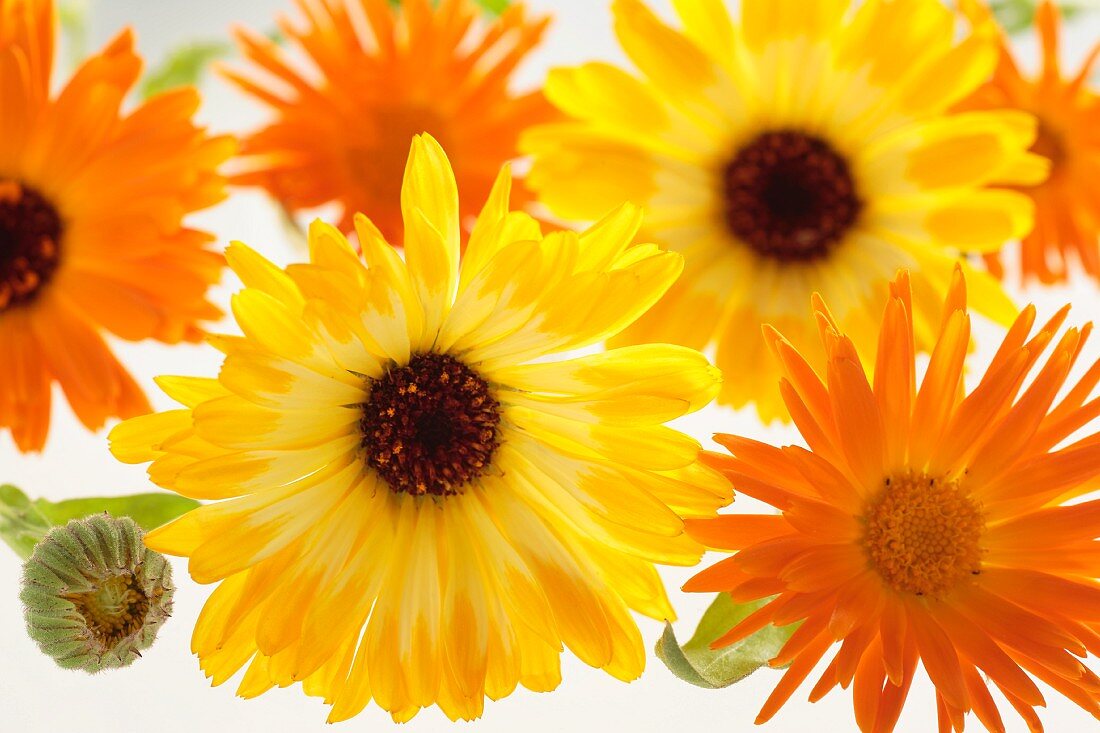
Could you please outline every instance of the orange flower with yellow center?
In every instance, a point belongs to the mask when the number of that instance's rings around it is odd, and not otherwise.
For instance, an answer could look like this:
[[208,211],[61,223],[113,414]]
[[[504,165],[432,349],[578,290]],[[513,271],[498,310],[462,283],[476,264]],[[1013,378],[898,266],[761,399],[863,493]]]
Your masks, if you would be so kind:
[[[1087,84],[1100,52],[1100,43],[1093,49],[1077,73],[1064,78],[1059,57],[1059,10],[1048,0],[1039,6],[1035,21],[1042,47],[1042,69],[1036,78],[1030,80],[1018,68],[1006,38],[1002,37],[999,63],[992,79],[962,104],[967,110],[1016,109],[1032,113],[1039,119],[1039,133],[1031,151],[1051,159],[1052,169],[1048,181],[1020,189],[1035,201],[1036,221],[1034,229],[1022,240],[1021,267],[1023,276],[1037,278],[1044,283],[1065,281],[1075,260],[1089,274],[1100,279],[1100,199],[1094,183],[1100,175],[1100,97]],[[966,0],[963,8],[978,22],[994,23],[990,10],[974,0]],[[995,274],[1004,275],[999,255],[988,253],[986,261]]]
[[[288,53],[260,34],[243,29],[238,32],[239,44],[254,68],[225,72],[239,87],[275,113],[273,121],[244,140],[234,183],[263,187],[291,212],[337,202],[342,210],[339,226],[345,233],[352,232],[355,212],[367,211],[389,242],[401,243],[400,187],[412,136],[428,131],[448,150],[461,193],[464,238],[478,212],[473,203],[486,200],[501,165],[517,156],[517,138],[528,126],[550,120],[554,113],[539,90],[517,96],[508,89],[513,72],[540,39],[548,20],[530,20],[521,5],[513,5],[491,24],[480,21],[481,9],[471,0],[442,0],[435,9],[428,0],[404,0],[394,9],[387,0],[296,0],[307,24],[299,28],[281,17],[280,29],[310,63],[298,65]],[[521,184],[513,190],[512,206],[522,206],[533,198]]]
[[183,216],[222,200],[224,182],[216,168],[233,153],[229,138],[210,138],[191,121],[200,101],[193,88],[160,95],[125,114],[120,107],[142,69],[129,31],[122,32],[103,51],[87,60],[57,95],[51,95],[55,11],[50,0],[0,0],[0,428],[9,428],[17,446],[24,451],[42,449],[49,428],[52,382],[58,382],[77,417],[90,429],[97,429],[111,416],[126,417],[148,412],[149,402],[104,342],[104,331],[127,340],[199,341],[199,321],[216,319],[221,313],[204,298],[209,285],[218,278],[224,259],[205,247],[212,237],[182,225]]
[[[710,465],[723,471],[738,491],[775,507],[779,514],[734,515],[688,521],[688,533],[709,547],[736,552],[688,581],[686,591],[728,591],[737,602],[775,596],[712,644],[717,648],[732,644],[768,625],[801,624],[770,664],[789,667],[756,719],[767,722],[833,649],[809,697],[815,702],[837,686],[852,687],[858,729],[886,733],[894,729],[920,662],[935,685],[940,731],[961,730],[970,711],[992,732],[1006,730],[989,688],[996,687],[1034,732],[1043,730],[1033,708],[1046,704],[1036,678],[1100,719],[1100,679],[1079,659],[1100,652],[1100,584],[1097,580],[1100,500],[1070,503],[1095,489],[1100,471],[1100,432],[1066,442],[1100,415],[1100,399],[1090,397],[1100,379],[1100,360],[1058,400],[1091,330],[1091,324],[1057,336],[1068,307],[1030,337],[1037,311],[1028,306],[1014,323],[978,385],[968,393],[963,384],[963,363],[971,337],[963,273],[956,269],[934,351],[919,387],[915,374],[912,298],[907,271],[895,279],[881,327],[873,379],[820,297],[815,300],[816,316],[828,361],[821,375],[778,333],[770,329],[766,338],[783,371],[781,396],[809,448],[778,448],[732,434],[717,437],[732,456],[711,455]],[[1040,358],[1054,344],[1051,354],[1040,367]]]

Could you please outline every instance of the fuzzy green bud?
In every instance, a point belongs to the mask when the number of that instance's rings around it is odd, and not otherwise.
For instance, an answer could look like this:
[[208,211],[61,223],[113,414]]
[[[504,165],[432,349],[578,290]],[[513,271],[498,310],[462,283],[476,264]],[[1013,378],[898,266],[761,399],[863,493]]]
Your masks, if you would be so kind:
[[104,513],[81,519],[53,528],[36,546],[24,569],[21,594],[28,633],[42,651],[64,668],[93,672],[127,666],[152,644],[161,625],[171,614],[173,590],[170,566],[162,555],[143,546],[143,531],[128,517],[116,518]]

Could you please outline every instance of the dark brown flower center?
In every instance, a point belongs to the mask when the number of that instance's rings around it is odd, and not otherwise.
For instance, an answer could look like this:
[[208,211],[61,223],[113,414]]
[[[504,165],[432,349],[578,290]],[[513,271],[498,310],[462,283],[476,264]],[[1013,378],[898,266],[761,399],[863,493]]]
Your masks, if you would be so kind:
[[49,282],[59,264],[59,249],[62,226],[60,218],[54,206],[36,190],[14,181],[0,179],[0,312],[27,303],[34,299],[42,286]]
[[368,401],[363,406],[363,416],[360,423],[367,463],[384,478],[394,492],[421,495],[445,496],[458,494],[488,466],[499,443],[500,408],[485,380],[468,367],[450,356],[436,353],[414,355],[407,365],[393,368],[382,377],[371,381]]
[[760,255],[782,260],[812,260],[825,255],[855,223],[862,207],[846,160],[823,140],[800,132],[787,130],[763,133],[739,151],[724,171],[725,219],[731,232]]
[[128,573],[111,577],[102,582],[97,589],[89,592],[71,594],[65,597],[72,602],[78,612],[84,619],[87,627],[97,641],[106,649],[112,649],[124,639],[140,632],[151,606],[150,600],[143,589],[141,579]]
[[1066,143],[1063,133],[1048,122],[1040,118],[1037,130],[1036,138],[1029,151],[1051,160],[1052,174],[1060,169],[1067,157]]

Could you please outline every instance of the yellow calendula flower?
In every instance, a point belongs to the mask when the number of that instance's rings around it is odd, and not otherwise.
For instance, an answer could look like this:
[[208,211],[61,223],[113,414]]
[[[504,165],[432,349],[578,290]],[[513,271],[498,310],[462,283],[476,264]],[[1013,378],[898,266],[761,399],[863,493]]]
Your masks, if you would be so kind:
[[154,339],[168,343],[201,340],[203,321],[217,320],[222,313],[206,299],[207,288],[219,278],[224,262],[222,256],[206,248],[212,237],[185,224],[186,215],[222,201],[225,181],[217,170],[236,147],[230,137],[211,137],[192,120],[200,101],[195,89],[185,88],[158,95],[129,111],[123,103],[140,76],[142,61],[135,51],[133,34],[127,29],[82,63],[70,79],[59,85],[53,72],[55,13],[53,0],[0,0],[0,432],[8,432],[21,451],[39,451],[47,441],[55,382],[76,416],[88,429],[97,430],[111,417],[129,417],[150,411],[149,401],[104,340],[107,334],[131,341]]
[[813,305],[828,366],[819,374],[780,333],[769,329],[767,340],[784,376],[779,390],[808,447],[778,448],[739,436],[719,435],[730,456],[708,456],[708,463],[725,471],[737,490],[773,507],[778,513],[722,516],[688,523],[688,533],[710,546],[735,553],[689,580],[685,590],[730,593],[737,601],[768,601],[712,644],[725,648],[768,625],[801,624],[770,664],[786,668],[755,722],[769,721],[813,674],[809,699],[816,702],[838,686],[852,689],[856,724],[863,733],[890,733],[896,725],[914,680],[926,674],[933,684],[940,733],[962,732],[969,712],[990,732],[1007,730],[991,691],[995,688],[1035,733],[1044,730],[1035,709],[1046,705],[1038,680],[1100,720],[1100,678],[1083,660],[1100,652],[1100,583],[1097,579],[1100,502],[1095,495],[1100,469],[1100,399],[1093,397],[1100,379],[1100,361],[1093,362],[1079,379],[1071,379],[1093,327],[1060,330],[1069,306],[1036,330],[1036,308],[1028,306],[1008,331],[979,383],[967,390],[962,373],[971,327],[964,277],[956,271],[945,301],[945,313],[931,360],[920,379],[914,352],[913,295],[906,272],[898,275],[883,315],[873,376],[822,300]]
[[[988,78],[997,60],[996,40],[988,29],[955,43],[955,15],[938,0],[813,0],[744,0],[736,23],[721,0],[674,0],[684,30],[663,24],[638,0],[618,0],[613,4],[618,37],[638,74],[598,62],[552,73],[545,92],[573,120],[534,128],[522,144],[537,157],[527,180],[553,212],[568,219],[592,220],[625,199],[646,208],[645,236],[686,256],[685,273],[664,299],[618,339],[618,343],[667,341],[701,348],[714,341],[725,382],[719,400],[738,407],[753,401],[764,419],[784,417],[772,387],[777,377],[755,336],[763,322],[776,325],[817,364],[824,360],[813,323],[805,320],[805,305],[814,291],[824,295],[863,355],[874,350],[875,320],[886,300],[888,283],[899,266],[913,270],[919,347],[930,345],[944,292],[959,252],[991,252],[1031,228],[1033,207],[1025,194],[990,186],[1034,183],[1047,175],[1047,162],[1027,152],[1035,137],[1035,121],[1027,113],[990,111],[951,115],[947,110]],[[1006,323],[1016,311],[992,277],[969,275],[977,310]]]
[[662,620],[673,614],[653,563],[692,565],[702,547],[684,534],[682,517],[707,517],[731,498],[726,480],[698,462],[699,444],[662,423],[706,405],[718,391],[718,373],[699,352],[673,345],[644,345],[552,361],[543,357],[595,344],[630,324],[666,291],[682,269],[681,256],[648,244],[630,246],[642,217],[628,205],[586,232],[543,235],[533,218],[507,209],[511,175],[502,172],[472,234],[460,267],[458,199],[451,166],[434,138],[416,137],[402,188],[406,263],[363,215],[355,220],[363,251],[360,259],[337,229],[317,223],[310,230],[311,262],[280,270],[241,244],[230,248],[227,258],[246,286],[232,301],[243,335],[213,341],[227,355],[218,379],[164,378],[159,384],[185,408],[123,422],[111,435],[113,453],[124,462],[151,462],[150,477],[162,487],[213,502],[148,535],[149,547],[188,558],[193,579],[220,584],[197,622],[192,647],[217,685],[247,665],[239,692],[248,697],[301,680],[305,691],[333,704],[330,721],[354,717],[372,698],[400,721],[424,707],[438,705],[451,718],[476,718],[486,698],[506,697],[518,684],[540,692],[557,687],[562,643],[584,661],[626,681],[644,669],[644,648],[630,610]]

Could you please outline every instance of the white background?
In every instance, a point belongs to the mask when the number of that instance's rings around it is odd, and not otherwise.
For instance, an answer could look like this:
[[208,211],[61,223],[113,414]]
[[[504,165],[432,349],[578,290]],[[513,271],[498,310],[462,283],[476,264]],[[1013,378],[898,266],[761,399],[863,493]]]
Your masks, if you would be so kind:
[[[188,580],[183,562],[176,561],[176,612],[147,656],[129,668],[92,677],[56,668],[25,635],[17,596],[20,567],[15,556],[0,546],[0,732],[53,733],[57,731],[321,731],[328,708],[293,686],[247,702],[233,696],[237,680],[212,690],[189,652],[189,632],[210,589]],[[482,733],[493,731],[661,730],[749,731],[758,709],[780,675],[767,669],[731,688],[716,691],[693,688],[672,677],[652,655],[644,678],[627,686],[564,655],[562,686],[552,694],[536,694],[521,690],[501,702],[489,703],[480,722],[455,726],[436,710],[425,710],[406,727],[413,733],[465,729]],[[19,455],[7,435],[0,434],[0,483],[14,483],[32,495],[54,499],[152,490],[141,467],[119,465],[107,452],[105,434],[84,432],[58,394],[49,444],[41,456]],[[98,0],[92,18],[92,46],[97,49],[124,24],[136,27],[140,52],[154,61],[183,41],[221,38],[231,22],[242,22],[261,29],[271,28],[274,13],[289,6],[289,0]],[[622,59],[611,35],[607,0],[530,0],[529,5],[558,17],[545,44],[523,71],[520,86],[536,85],[547,67],[595,58]],[[272,208],[261,195],[243,191],[230,202],[195,218],[196,223],[215,232],[221,244],[240,238],[282,264],[303,256],[285,238]],[[174,348],[145,343],[118,345],[118,352],[140,382],[152,391],[152,376],[167,373],[214,375],[220,362],[212,348],[187,346]],[[781,733],[855,730],[849,692],[835,691],[817,705],[808,705],[803,689],[764,730]],[[683,421],[681,427],[706,443],[713,432],[740,433],[779,443],[798,441],[790,429],[760,426],[753,414],[712,407]],[[208,81],[203,117],[216,131],[245,131],[263,116],[218,79]],[[1013,291],[1020,303],[1038,302],[1042,315],[1050,315],[1066,300],[1075,304],[1071,325],[1100,316],[1100,287],[1082,279],[1067,289]],[[691,571],[671,568],[663,573],[681,618],[675,629],[686,640],[710,598],[678,591]],[[923,678],[915,684],[898,731],[926,733],[935,729],[935,707],[930,686]],[[1041,714],[1050,732],[1095,730],[1094,719],[1050,692],[1048,709]],[[1100,23],[1095,15],[1078,21],[1068,35],[1066,56],[1077,60],[1100,35]],[[392,727],[388,715],[373,705],[341,729],[387,731]],[[987,326],[979,329],[978,366],[987,361],[998,332]],[[640,618],[643,636],[650,648],[661,632],[661,624]],[[214,297],[224,306],[235,285],[227,278]],[[1004,714],[1012,732],[1026,729],[1005,703]],[[1026,36],[1019,43],[1030,58],[1036,57],[1034,40]],[[1100,358],[1100,340],[1090,344],[1084,362]],[[171,406],[162,395],[151,393],[158,410]],[[754,510],[749,499],[738,499],[738,511]],[[666,13],[667,0],[653,4]]]

